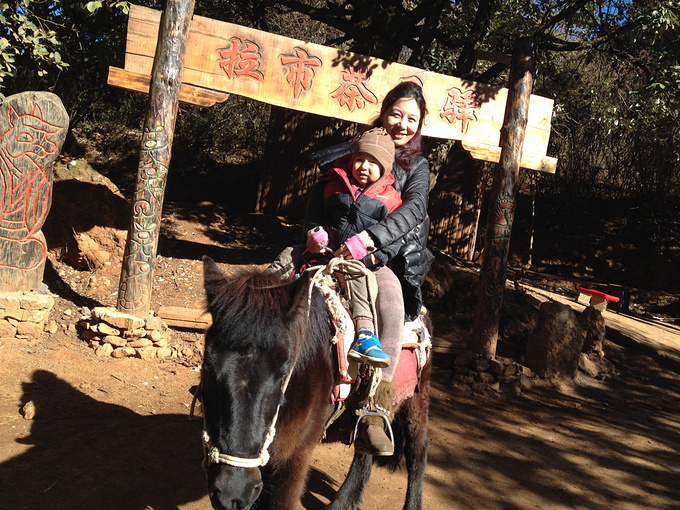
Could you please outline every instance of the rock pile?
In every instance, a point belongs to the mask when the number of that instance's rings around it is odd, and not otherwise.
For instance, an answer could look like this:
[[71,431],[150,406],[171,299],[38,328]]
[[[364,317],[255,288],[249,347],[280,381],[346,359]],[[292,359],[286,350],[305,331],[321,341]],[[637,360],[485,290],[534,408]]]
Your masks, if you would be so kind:
[[454,358],[452,376],[454,383],[469,387],[474,391],[483,391],[488,389],[499,391],[505,388],[517,393],[532,387],[532,380],[535,376],[532,370],[525,366],[513,361],[506,361],[499,359],[490,360],[470,351],[464,351]]
[[103,307],[98,307],[91,310],[83,308],[83,316],[78,323],[79,336],[88,341],[98,357],[111,356],[116,358],[131,357],[138,357],[144,359],[178,357],[182,354],[177,347],[170,346],[171,331],[166,323],[159,317],[151,314],[146,319],[119,312],[115,308]]
[[54,299],[51,295],[31,292],[11,292],[0,295],[0,337],[11,337],[31,339],[36,339],[41,337],[42,332],[56,326],[47,324],[49,315],[54,305]]

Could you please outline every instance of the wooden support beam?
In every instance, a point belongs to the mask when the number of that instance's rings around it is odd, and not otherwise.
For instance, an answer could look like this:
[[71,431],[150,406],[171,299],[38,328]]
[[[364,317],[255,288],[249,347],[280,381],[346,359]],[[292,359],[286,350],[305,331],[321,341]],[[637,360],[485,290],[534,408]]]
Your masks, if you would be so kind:
[[212,317],[210,313],[200,309],[188,308],[172,306],[163,306],[158,310],[157,314],[168,326],[175,327],[179,327],[188,329],[207,330],[212,323]]
[[[109,67],[109,73],[107,83],[112,86],[143,93],[149,93],[150,88],[151,76],[114,67]],[[179,101],[203,107],[210,107],[227,100],[230,94],[188,84],[181,83]]]
[[160,230],[162,208],[178,107],[183,61],[190,24],[194,8],[194,0],[166,0],[166,7],[161,18],[159,40],[151,76],[148,113],[145,121],[135,194],[133,198],[133,212],[124,254],[117,303],[117,310],[131,315],[144,316],[150,311],[151,291]]
[[533,61],[534,41],[530,38],[521,38],[515,45],[509,80],[509,89],[503,125],[501,131],[501,157],[494,174],[487,220],[485,244],[482,260],[477,305],[472,336],[470,340],[470,349],[491,359],[495,357],[497,344],[502,300],[507,274],[508,253],[515,208],[515,182],[519,172],[522,151],[528,118],[529,103],[533,84]]

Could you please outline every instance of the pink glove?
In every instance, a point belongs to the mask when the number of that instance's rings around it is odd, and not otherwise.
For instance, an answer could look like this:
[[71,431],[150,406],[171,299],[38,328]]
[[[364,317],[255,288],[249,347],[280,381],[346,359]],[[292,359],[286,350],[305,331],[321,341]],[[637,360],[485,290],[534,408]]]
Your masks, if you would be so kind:
[[308,251],[312,253],[322,253],[326,250],[328,243],[328,233],[321,227],[317,227],[309,234],[307,239],[306,246]]
[[344,244],[348,249],[351,254],[353,259],[358,260],[363,259],[368,253],[367,248],[360,236],[361,235],[354,235],[346,240]]

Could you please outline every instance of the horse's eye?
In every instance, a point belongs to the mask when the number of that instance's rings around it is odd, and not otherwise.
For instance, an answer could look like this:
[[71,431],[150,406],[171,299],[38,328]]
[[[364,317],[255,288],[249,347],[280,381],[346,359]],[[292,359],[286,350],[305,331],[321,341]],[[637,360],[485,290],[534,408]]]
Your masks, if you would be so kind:
[[34,137],[29,134],[30,133],[23,132],[16,136],[15,140],[18,142],[23,143],[30,143],[34,142]]

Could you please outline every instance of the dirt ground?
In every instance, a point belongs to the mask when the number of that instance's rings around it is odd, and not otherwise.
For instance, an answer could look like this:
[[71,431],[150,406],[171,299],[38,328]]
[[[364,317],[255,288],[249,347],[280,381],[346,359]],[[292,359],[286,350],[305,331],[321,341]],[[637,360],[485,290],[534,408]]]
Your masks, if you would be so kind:
[[[190,390],[198,381],[203,335],[193,330],[174,330],[172,342],[192,347],[193,355],[176,359],[156,360],[99,358],[76,333],[75,326],[84,306],[115,305],[120,267],[114,263],[97,270],[78,270],[55,259],[48,264],[45,279],[56,301],[51,318],[59,325],[55,333],[31,340],[0,338],[0,509],[192,509],[210,509],[201,463],[200,420],[189,421]],[[605,354],[615,367],[609,378],[598,380],[582,376],[572,386],[538,384],[525,390],[476,392],[452,380],[451,355],[435,354],[429,431],[430,449],[423,504],[424,509],[518,510],[523,509],[680,509],[680,377],[673,367],[663,366],[641,352],[606,341]],[[230,215],[223,209],[207,204],[189,205],[168,203],[165,207],[163,232],[154,280],[152,310],[164,305],[199,307],[203,297],[200,256],[210,254],[227,273],[244,265],[264,265],[284,246],[293,228],[278,219],[255,215]],[[322,509],[334,495],[349,465],[352,450],[338,443],[318,446],[302,509]],[[402,506],[406,488],[405,468],[393,473],[375,467],[364,501],[364,509],[396,509]],[[459,317],[433,306],[436,333],[449,338],[468,328],[470,317]]]

